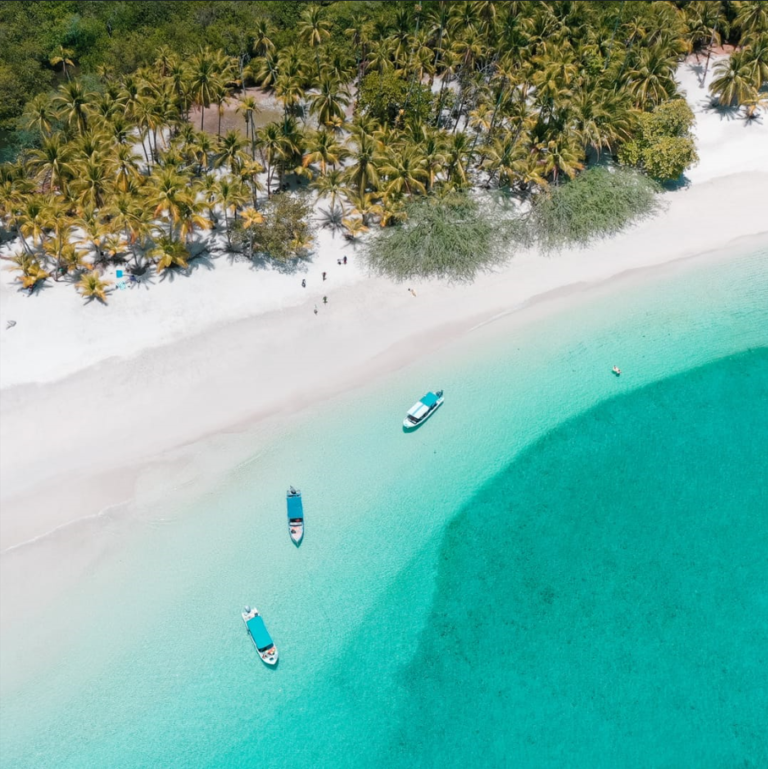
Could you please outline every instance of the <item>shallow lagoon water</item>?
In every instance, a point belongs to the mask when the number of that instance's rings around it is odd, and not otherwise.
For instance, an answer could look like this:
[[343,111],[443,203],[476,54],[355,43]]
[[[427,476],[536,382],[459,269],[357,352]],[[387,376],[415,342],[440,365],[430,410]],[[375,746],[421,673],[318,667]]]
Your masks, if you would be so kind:
[[[102,565],[47,617],[46,628],[61,629],[60,655],[45,655],[49,635],[28,628],[6,642],[0,755],[9,766],[93,767],[110,766],[581,766],[760,765],[768,760],[759,719],[768,707],[764,674],[768,619],[765,467],[768,463],[768,363],[768,258],[765,252],[659,271],[652,279],[595,293],[520,326],[501,319],[378,383],[328,401],[285,431],[191,505],[167,504],[145,513],[118,560]],[[281,652],[279,668],[269,671],[256,659],[238,614],[243,603],[258,605]],[[446,389],[446,405],[412,436],[401,433],[402,412],[428,387]],[[288,540],[283,495],[289,482],[303,488],[307,518],[306,540],[297,552]],[[8,660],[40,652],[38,674],[9,687]],[[609,371],[616,362],[625,372],[618,380]]]

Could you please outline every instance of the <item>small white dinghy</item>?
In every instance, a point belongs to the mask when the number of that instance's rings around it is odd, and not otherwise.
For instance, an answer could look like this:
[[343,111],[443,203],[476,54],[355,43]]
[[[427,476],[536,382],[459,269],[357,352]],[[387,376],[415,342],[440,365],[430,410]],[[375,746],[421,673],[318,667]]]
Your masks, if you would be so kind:
[[404,429],[409,430],[414,429],[425,422],[444,402],[443,390],[435,392],[429,392],[424,396],[409,410],[403,423]]
[[274,643],[259,612],[254,608],[245,606],[241,614],[247,630],[261,658],[265,664],[272,666],[276,665],[278,658],[278,652]]

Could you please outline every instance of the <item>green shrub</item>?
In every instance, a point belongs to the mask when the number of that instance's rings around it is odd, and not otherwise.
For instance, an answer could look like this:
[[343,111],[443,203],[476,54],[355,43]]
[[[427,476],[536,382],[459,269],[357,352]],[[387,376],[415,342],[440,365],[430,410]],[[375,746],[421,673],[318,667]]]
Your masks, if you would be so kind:
[[271,197],[262,212],[264,216],[264,222],[253,226],[253,232],[245,231],[245,238],[249,239],[253,235],[254,251],[268,256],[279,261],[284,261],[304,254],[311,246],[313,238],[313,227],[310,223],[312,208],[304,195],[278,194]]
[[384,123],[401,126],[410,121],[425,122],[432,112],[434,97],[429,87],[405,79],[392,72],[383,73],[371,72],[362,79],[359,100],[359,106],[362,111]]
[[687,168],[699,161],[691,131],[695,118],[688,104],[680,98],[660,103],[652,112],[643,113],[640,117],[638,135],[619,149],[618,158],[622,165],[632,166],[642,169],[653,178],[662,181],[674,180],[680,177]]
[[464,281],[472,280],[477,272],[501,263],[511,256],[510,248],[519,233],[520,222],[484,202],[482,209],[477,201],[465,194],[455,193],[442,198],[421,198],[406,205],[407,220],[402,224],[381,230],[368,241],[365,254],[368,263],[374,272],[399,280],[418,278],[435,278]]
[[535,202],[529,218],[532,236],[545,251],[562,248],[571,245],[584,245],[596,238],[615,234],[634,222],[651,215],[658,210],[660,204],[656,196],[659,186],[643,174],[626,169],[608,169],[600,167],[595,167],[577,176],[574,180],[557,187],[552,188]]

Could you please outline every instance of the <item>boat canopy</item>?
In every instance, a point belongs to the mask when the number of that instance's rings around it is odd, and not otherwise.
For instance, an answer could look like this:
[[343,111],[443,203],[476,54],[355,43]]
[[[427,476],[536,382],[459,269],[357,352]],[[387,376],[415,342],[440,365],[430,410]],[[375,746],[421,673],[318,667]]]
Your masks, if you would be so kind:
[[302,500],[300,495],[288,495],[287,500],[287,511],[289,519],[303,519],[303,507]]
[[429,392],[419,401],[426,406],[431,407],[435,405],[438,401],[438,397],[434,392]]
[[407,416],[412,418],[418,421],[422,419],[429,411],[429,407],[425,405],[420,401],[408,411]]
[[247,621],[247,627],[259,651],[263,651],[273,646],[274,644],[267,630],[264,622],[261,616],[258,615]]

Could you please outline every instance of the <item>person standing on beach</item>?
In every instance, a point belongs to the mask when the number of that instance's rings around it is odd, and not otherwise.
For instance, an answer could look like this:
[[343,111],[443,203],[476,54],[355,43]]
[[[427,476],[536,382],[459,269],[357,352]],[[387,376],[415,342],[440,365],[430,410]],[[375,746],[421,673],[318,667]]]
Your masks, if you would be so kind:
[[343,264],[346,265],[347,263],[347,256],[344,256],[343,259]]
[[304,279],[303,278],[301,284],[304,289],[306,286],[306,280]]
[[326,279],[327,274],[328,273],[324,272],[322,274],[322,280],[325,281]]
[[326,304],[327,304],[327,300],[328,300],[327,296],[323,296],[323,303]]

